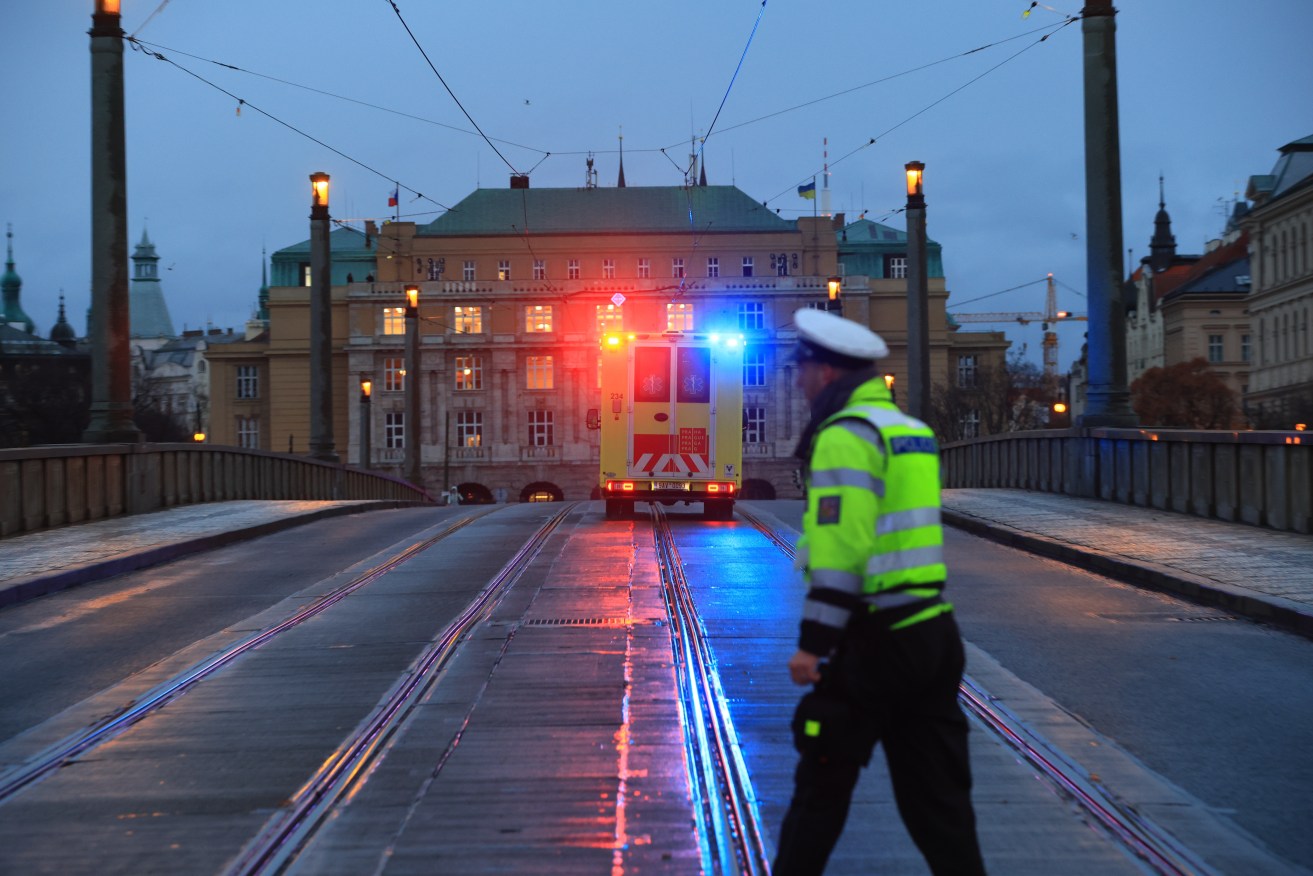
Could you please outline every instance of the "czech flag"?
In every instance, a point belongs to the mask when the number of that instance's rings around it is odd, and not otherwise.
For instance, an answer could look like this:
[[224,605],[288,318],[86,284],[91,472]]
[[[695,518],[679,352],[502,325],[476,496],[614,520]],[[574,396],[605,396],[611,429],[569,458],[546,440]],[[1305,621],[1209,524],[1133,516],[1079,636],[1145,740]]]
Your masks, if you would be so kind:
[[390,194],[388,201],[388,207],[396,207],[399,202],[399,186],[394,188],[394,192]]
[[815,193],[816,185],[814,179],[812,182],[805,185],[799,186],[797,190],[800,197],[807,199],[815,199],[816,194]]

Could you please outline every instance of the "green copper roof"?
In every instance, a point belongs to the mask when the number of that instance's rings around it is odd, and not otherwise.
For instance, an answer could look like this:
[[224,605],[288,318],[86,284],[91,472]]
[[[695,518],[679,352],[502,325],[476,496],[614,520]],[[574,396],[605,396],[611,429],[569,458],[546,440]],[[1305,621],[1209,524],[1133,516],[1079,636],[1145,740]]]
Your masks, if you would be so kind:
[[699,232],[795,232],[796,223],[783,219],[733,186],[506,189],[479,189],[460,201],[447,213],[416,231],[420,236],[517,235],[528,233],[682,233],[696,227]]

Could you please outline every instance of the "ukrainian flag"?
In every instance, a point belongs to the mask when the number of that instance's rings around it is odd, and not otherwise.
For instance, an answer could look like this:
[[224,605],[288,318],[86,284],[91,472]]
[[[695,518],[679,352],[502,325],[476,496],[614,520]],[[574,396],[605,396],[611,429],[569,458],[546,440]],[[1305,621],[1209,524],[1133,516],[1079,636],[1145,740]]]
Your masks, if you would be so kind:
[[799,195],[800,196],[806,199],[815,199],[815,193],[816,185],[814,180],[806,185],[799,186],[797,190]]

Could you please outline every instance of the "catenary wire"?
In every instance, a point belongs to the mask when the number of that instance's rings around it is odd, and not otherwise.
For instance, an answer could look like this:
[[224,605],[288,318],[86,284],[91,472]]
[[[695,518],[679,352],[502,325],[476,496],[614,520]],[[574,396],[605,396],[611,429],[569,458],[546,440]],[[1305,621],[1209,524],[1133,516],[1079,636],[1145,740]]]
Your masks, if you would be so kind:
[[[1039,39],[975,76],[936,100],[850,151],[827,165],[832,168],[859,152],[875,144],[884,137],[932,109],[936,106],[1038,45],[1046,41],[1049,37],[1080,19],[1070,18],[1060,24],[1046,28],[1049,32]],[[773,201],[794,190],[799,185],[816,176],[816,171],[803,177],[768,200]]]
[[519,171],[502,153],[491,139],[486,135],[453,92],[441,75],[403,17],[395,0],[386,0],[394,11],[398,19],[435,75],[461,111],[475,128],[477,132],[514,174],[519,175]]
[[397,186],[415,194],[417,198],[427,200],[448,211],[452,209],[417,190],[399,183],[390,176],[340,150],[236,95],[219,85],[160,53],[140,45],[138,41],[127,38],[128,42],[144,53],[168,64],[235,100],[242,106],[251,108],[264,116],[362,168],[381,177]]

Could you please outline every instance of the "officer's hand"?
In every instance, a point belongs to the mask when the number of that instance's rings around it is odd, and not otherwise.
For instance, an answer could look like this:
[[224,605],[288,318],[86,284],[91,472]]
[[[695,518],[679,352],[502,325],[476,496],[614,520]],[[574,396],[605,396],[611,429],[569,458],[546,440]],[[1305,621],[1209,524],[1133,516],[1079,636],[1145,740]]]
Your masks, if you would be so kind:
[[821,677],[819,670],[820,657],[805,651],[798,650],[789,661],[788,667],[792,680],[795,684],[802,685],[812,684],[820,681]]

